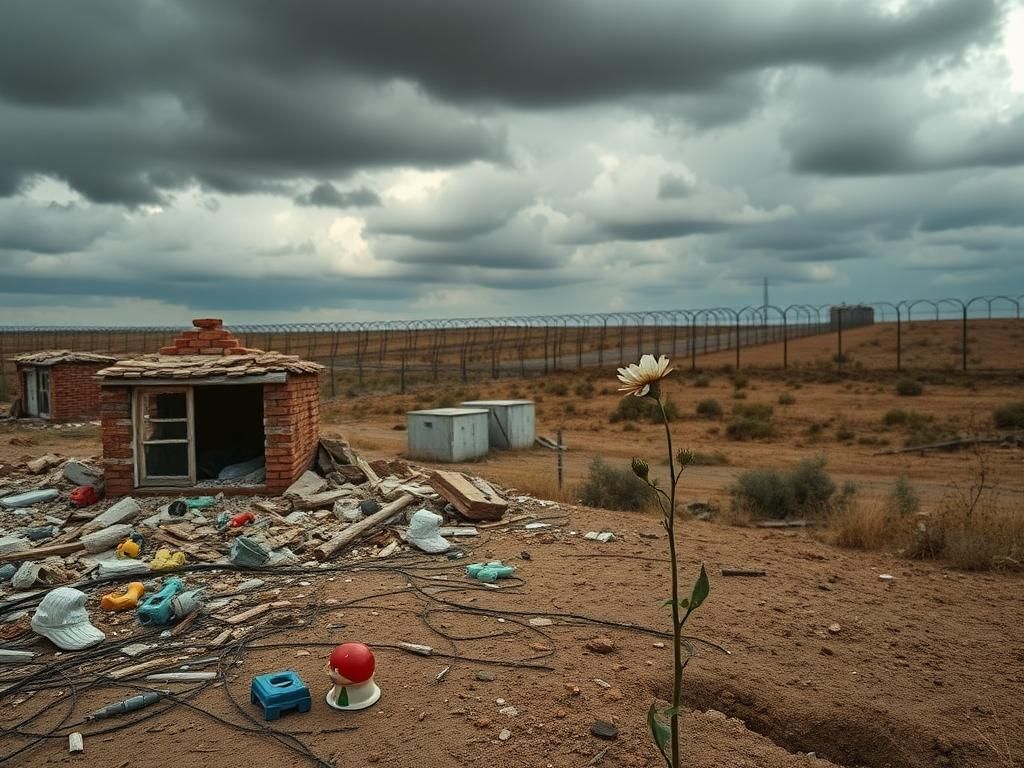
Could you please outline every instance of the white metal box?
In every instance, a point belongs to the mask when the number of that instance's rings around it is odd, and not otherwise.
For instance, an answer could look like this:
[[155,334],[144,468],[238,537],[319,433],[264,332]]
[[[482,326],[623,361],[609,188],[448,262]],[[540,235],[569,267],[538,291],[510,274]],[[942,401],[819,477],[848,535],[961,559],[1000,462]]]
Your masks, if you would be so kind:
[[489,440],[491,448],[500,449],[519,449],[532,447],[535,440],[535,406],[532,400],[480,400],[460,403],[463,408],[486,408],[489,412]]
[[412,411],[407,413],[408,453],[411,458],[447,462],[460,462],[485,456],[489,451],[488,432],[488,410],[477,408],[441,408],[428,410]]

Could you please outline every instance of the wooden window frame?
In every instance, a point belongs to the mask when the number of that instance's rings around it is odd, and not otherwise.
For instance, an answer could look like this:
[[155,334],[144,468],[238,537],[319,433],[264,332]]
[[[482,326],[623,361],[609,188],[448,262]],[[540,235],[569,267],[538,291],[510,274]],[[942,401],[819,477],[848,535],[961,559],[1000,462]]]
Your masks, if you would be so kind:
[[[37,366],[35,378],[36,380],[36,395],[38,415],[41,418],[49,418],[52,413],[52,381],[51,368],[44,366]],[[46,404],[45,411],[42,406],[44,395]],[[46,382],[45,389],[43,386],[44,377]]]
[[[177,387],[136,387],[133,391],[133,426],[136,461],[135,466],[135,483],[137,487],[150,486],[181,486],[185,487],[194,486],[196,481],[194,426],[194,407],[193,388],[188,386]],[[157,444],[185,444],[187,448],[188,474],[167,476],[149,475],[146,465],[145,446]],[[146,397],[161,394],[184,394],[186,398],[186,418],[154,420],[145,418],[143,410]],[[145,440],[146,425],[155,422],[186,422],[186,439]]]

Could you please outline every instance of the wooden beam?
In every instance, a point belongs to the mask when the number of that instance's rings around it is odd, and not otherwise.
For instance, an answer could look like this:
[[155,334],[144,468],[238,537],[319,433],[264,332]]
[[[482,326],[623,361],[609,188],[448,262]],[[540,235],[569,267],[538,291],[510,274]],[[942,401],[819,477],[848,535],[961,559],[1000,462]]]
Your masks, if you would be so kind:
[[476,521],[494,521],[501,520],[508,507],[507,502],[485,481],[479,478],[469,478],[461,473],[449,471],[436,471],[431,474],[431,485],[443,498],[449,502],[466,518]]
[[69,543],[33,548],[22,551],[8,553],[0,556],[0,564],[19,562],[27,560],[42,559],[52,556],[61,556],[74,553],[84,549],[84,545],[77,541]]
[[327,560],[345,547],[362,537],[371,534],[384,527],[393,516],[414,501],[414,497],[409,494],[404,494],[396,500],[387,504],[374,514],[350,526],[333,538],[317,547],[314,551],[315,557],[321,561]]

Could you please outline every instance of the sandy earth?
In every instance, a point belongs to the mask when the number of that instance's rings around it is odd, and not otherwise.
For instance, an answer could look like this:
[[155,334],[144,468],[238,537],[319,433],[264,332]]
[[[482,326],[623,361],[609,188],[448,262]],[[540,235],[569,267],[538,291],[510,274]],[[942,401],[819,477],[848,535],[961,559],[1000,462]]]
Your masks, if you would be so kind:
[[[495,591],[464,579],[461,563],[417,555],[388,560],[339,560],[331,571],[267,572],[259,600],[291,599],[297,607],[273,612],[235,647],[206,649],[223,624],[205,618],[167,658],[218,656],[228,684],[194,689],[184,702],[146,709],[147,719],[120,729],[121,720],[85,726],[86,754],[68,757],[64,735],[2,760],[27,742],[9,733],[0,738],[0,764],[29,767],[65,763],[121,768],[154,768],[184,759],[210,766],[331,763],[340,766],[586,766],[606,747],[600,766],[653,766],[662,764],[645,731],[646,709],[670,693],[671,651],[662,644],[669,619],[657,602],[668,593],[664,534],[655,515],[525,504],[554,527],[533,533],[514,525],[489,531],[470,544],[469,561],[500,558],[516,564],[520,578]],[[830,547],[801,532],[755,530],[689,520],[684,527],[684,582],[690,582],[702,560],[711,574],[712,594],[688,627],[692,633],[729,649],[731,656],[705,648],[686,672],[685,766],[821,766],[1015,766],[1024,752],[1024,717],[1018,703],[1024,683],[1024,585],[1021,574],[970,574],[885,553],[862,553]],[[927,383],[921,398],[896,397],[892,375],[867,371],[839,381],[813,372],[751,374],[745,402],[773,402],[780,436],[768,441],[737,443],[724,439],[724,423],[690,416],[698,399],[717,398],[728,412],[736,401],[727,375],[712,373],[708,388],[696,388],[682,375],[665,388],[685,416],[673,426],[678,445],[727,454],[729,465],[691,468],[684,477],[683,499],[711,498],[726,504],[728,483],[745,467],[788,467],[803,457],[823,454],[836,480],[853,479],[868,498],[882,495],[901,472],[908,475],[931,505],[955,482],[969,482],[972,460],[964,453],[872,455],[884,445],[859,443],[863,436],[901,446],[905,430],[881,426],[882,414],[895,407],[930,413],[953,432],[984,427],[993,407],[1024,397],[1018,374],[1003,373]],[[392,457],[405,451],[404,412],[440,399],[523,396],[538,399],[538,432],[550,435],[563,426],[568,444],[566,499],[594,455],[623,465],[631,455],[661,456],[661,428],[607,423],[618,400],[610,372],[415,389],[407,395],[368,395],[324,404],[324,434],[346,436],[367,457]],[[133,692],[120,685],[87,689],[97,670],[123,664],[115,645],[134,641],[134,628],[120,639],[111,631],[133,627],[130,617],[108,629],[107,655],[56,655],[44,641],[30,644],[65,675],[55,689],[3,699],[0,722],[5,729],[46,710],[23,727],[40,732]],[[353,639],[375,645],[383,700],[365,713],[337,713],[326,708],[324,663],[332,645]],[[313,711],[266,725],[247,698],[251,676],[294,667],[313,690]],[[99,452],[96,428],[42,429],[0,426],[0,464],[53,452],[81,456]],[[467,464],[467,470],[536,496],[558,496],[553,453],[535,449]],[[1024,450],[996,448],[987,454],[1007,503],[1019,508],[1024,490]],[[419,657],[393,648],[400,641],[430,644],[443,656]],[[598,718],[616,724],[619,738],[604,742],[589,733]],[[211,578],[215,591],[230,592],[246,575],[221,573]],[[765,569],[765,578],[721,578],[721,567]],[[593,530],[614,530],[618,539],[603,545],[572,534]],[[611,637],[617,650],[604,656],[586,649],[588,639]],[[593,396],[574,395],[574,386],[591,380]],[[806,433],[813,421],[826,425],[817,440]],[[775,404],[784,390],[797,399],[790,407]],[[553,626],[532,627],[529,617],[550,617]],[[852,441],[836,440],[839,425],[855,433]],[[494,673],[493,682],[475,678],[480,670]],[[26,640],[4,637],[7,647]],[[565,383],[567,396],[551,393]]]

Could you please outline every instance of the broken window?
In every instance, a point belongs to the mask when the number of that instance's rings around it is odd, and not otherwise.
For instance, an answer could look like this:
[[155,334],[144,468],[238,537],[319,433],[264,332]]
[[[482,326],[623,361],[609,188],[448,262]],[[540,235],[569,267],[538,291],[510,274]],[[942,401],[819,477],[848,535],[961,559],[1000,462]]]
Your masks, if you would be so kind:
[[38,368],[36,377],[37,385],[37,392],[38,416],[50,416],[50,370],[47,368]]
[[137,397],[136,429],[140,456],[139,476],[140,484],[191,484],[194,480],[191,427],[192,423],[192,391],[186,387],[179,389],[141,390]]

